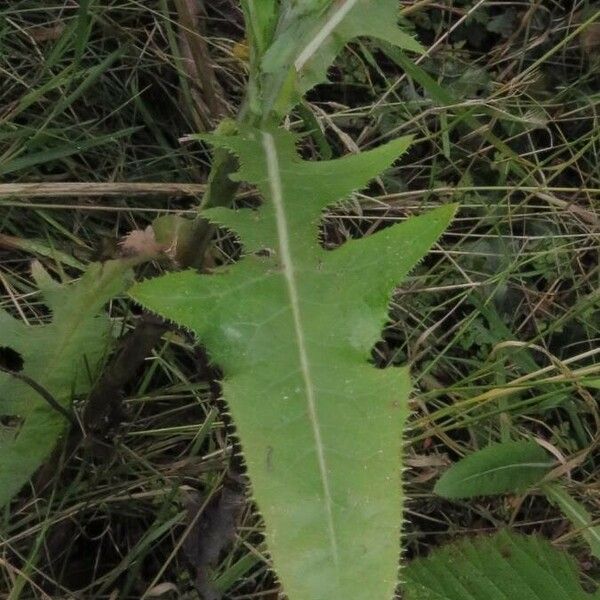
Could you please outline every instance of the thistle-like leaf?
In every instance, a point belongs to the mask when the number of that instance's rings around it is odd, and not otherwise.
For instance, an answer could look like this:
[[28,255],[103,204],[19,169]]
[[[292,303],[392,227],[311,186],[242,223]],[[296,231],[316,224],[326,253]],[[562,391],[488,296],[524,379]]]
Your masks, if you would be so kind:
[[20,489],[49,455],[68,423],[64,413],[68,413],[73,399],[89,391],[104,357],[110,347],[110,321],[102,312],[104,304],[124,290],[129,280],[127,263],[123,261],[111,261],[91,265],[79,281],[72,284],[59,284],[52,279],[39,263],[34,263],[33,275],[52,314],[52,321],[46,324],[29,326],[0,309],[0,347],[10,350],[23,361],[22,369],[15,375],[4,371],[0,371],[0,415],[13,425],[0,427],[0,507],[6,504]]
[[421,53],[424,49],[416,40],[398,26],[398,4],[395,0],[311,0],[307,2],[284,2],[281,9],[276,39],[266,53],[262,62],[262,72],[267,75],[263,86],[267,94],[273,93],[277,96],[265,98],[267,109],[283,116],[310,88],[327,80],[327,71],[346,43],[358,37],[370,37],[385,41],[405,50]]
[[410,140],[401,139],[372,151],[332,161],[302,161],[297,155],[294,136],[283,130],[267,132],[246,130],[234,137],[211,137],[212,143],[238,155],[241,164],[237,178],[257,185],[265,201],[259,210],[210,209],[204,215],[236,231],[249,254],[237,263],[205,276],[187,270],[135,285],[131,295],[144,306],[196,332],[224,373],[223,389],[241,441],[255,498],[266,523],[266,537],[278,575],[290,600],[390,600],[396,583],[402,504],[400,473],[401,440],[410,384],[406,369],[378,370],[368,362],[385,323],[392,290],[441,235],[456,209],[448,205],[363,239],[350,241],[333,252],[321,248],[318,231],[323,210],[373,179],[406,149]]
[[430,556],[410,563],[404,570],[403,598],[407,600],[551,600],[600,600],[600,588],[593,594],[586,593],[581,586],[575,562],[572,558],[553,547],[545,540],[536,536],[515,535],[506,530],[492,536],[481,536],[451,544],[433,552]]

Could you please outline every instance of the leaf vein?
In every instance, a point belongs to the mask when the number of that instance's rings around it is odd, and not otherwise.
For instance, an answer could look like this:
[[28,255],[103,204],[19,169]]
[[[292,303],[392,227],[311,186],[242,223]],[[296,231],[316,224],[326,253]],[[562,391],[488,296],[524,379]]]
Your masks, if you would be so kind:
[[297,343],[301,372],[305,388],[310,422],[314,437],[327,518],[328,534],[334,562],[337,568],[339,563],[336,536],[333,515],[333,505],[324,446],[316,406],[315,386],[312,377],[304,333],[297,286],[290,245],[287,218],[284,205],[281,175],[275,142],[271,133],[263,132],[262,137],[263,147],[265,152],[271,195],[275,210],[276,222],[279,244],[279,252],[291,308],[295,335]]
[[306,64],[318,51],[321,46],[329,36],[344,19],[353,8],[357,4],[358,0],[347,0],[342,5],[333,12],[312,40],[304,48],[295,61],[294,66],[297,72],[301,71]]

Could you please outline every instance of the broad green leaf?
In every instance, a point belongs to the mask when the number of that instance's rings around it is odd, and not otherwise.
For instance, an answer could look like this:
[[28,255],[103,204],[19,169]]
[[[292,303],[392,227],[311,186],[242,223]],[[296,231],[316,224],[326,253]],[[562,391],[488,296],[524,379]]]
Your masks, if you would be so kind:
[[596,558],[600,559],[600,525],[593,525],[593,520],[591,515],[583,505],[572,498],[564,488],[558,485],[552,484],[545,484],[542,489],[549,499],[556,503],[571,522],[577,530],[579,530],[589,546],[592,553]]
[[545,450],[535,442],[525,440],[506,442],[492,445],[473,453],[462,459],[445,472],[434,488],[435,493],[447,498],[468,498],[480,495],[492,495],[510,492],[520,493],[539,482],[554,464]]
[[335,0],[317,0],[310,2],[288,3],[282,8],[276,38],[264,57],[262,69],[266,76],[263,87],[266,91],[266,114],[272,110],[280,116],[286,113],[309,89],[327,80],[327,71],[346,43],[358,37],[370,37],[385,41],[403,49],[420,53],[424,50],[418,42],[398,26],[398,4],[396,0]]
[[593,594],[586,593],[581,586],[575,562],[566,554],[554,548],[545,539],[535,536],[521,536],[504,531],[492,536],[482,536],[453,543],[433,552],[429,557],[414,561],[403,569],[403,597],[407,600],[600,600],[600,591]]
[[[18,373],[43,389],[64,409],[68,410],[74,397],[84,394],[90,389],[104,356],[110,347],[110,321],[102,312],[105,303],[124,290],[128,281],[128,268],[124,260],[91,264],[81,279],[72,284],[58,284],[43,269],[39,263],[34,263],[33,273],[37,283],[52,314],[52,321],[46,324],[29,326],[0,310],[0,346],[17,352],[23,360],[23,369]],[[2,426],[0,438],[0,507],[6,504],[22,487],[51,452],[68,423],[64,415],[50,405],[30,383],[5,372],[0,372],[0,416],[13,419],[14,426]]]
[[411,382],[405,369],[378,370],[369,363],[371,349],[380,337],[392,291],[443,232],[455,212],[455,206],[445,206],[361,240],[351,240],[335,251],[326,251],[320,246],[318,229],[324,209],[362,187],[392,163],[407,148],[409,140],[401,139],[372,151],[332,161],[315,162],[299,160],[293,135],[283,130],[268,132],[246,130],[236,137],[211,137],[213,144],[237,154],[241,164],[237,178],[258,186],[265,203],[257,210],[210,209],[202,214],[238,233],[247,254],[240,262],[205,276],[187,270],[135,285],[132,297],[150,309],[194,331],[224,372],[223,391],[237,428],[256,500],[266,524],[266,537],[276,571],[290,600],[391,600],[396,583],[402,503],[400,479],[401,440]]

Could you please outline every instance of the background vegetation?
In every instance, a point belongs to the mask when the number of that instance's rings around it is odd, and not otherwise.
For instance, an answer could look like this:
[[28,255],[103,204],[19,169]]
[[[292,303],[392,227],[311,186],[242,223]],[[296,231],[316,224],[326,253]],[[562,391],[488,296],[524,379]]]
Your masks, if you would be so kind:
[[[403,17],[429,51],[412,67],[388,48],[369,42],[352,44],[330,73],[334,85],[319,87],[294,117],[295,128],[314,131],[305,154],[323,157],[357,151],[410,132],[418,139],[406,158],[346,212],[330,214],[324,227],[325,244],[334,245],[444,201],[458,201],[462,209],[449,234],[396,295],[387,328],[372,357],[379,366],[410,363],[415,379],[412,428],[406,440],[407,560],[461,536],[508,527],[521,532],[538,532],[575,555],[586,586],[600,578],[600,569],[583,535],[543,493],[448,501],[433,493],[434,483],[453,461],[489,444],[525,435],[539,439],[562,464],[553,475],[593,517],[600,512],[598,375],[599,299],[599,193],[600,7],[590,2],[517,1],[400,2]],[[202,145],[184,139],[187,134],[210,129],[239,103],[247,73],[242,15],[234,0],[204,2],[111,0],[57,1],[17,0],[0,4],[0,204],[0,290],[2,307],[30,323],[43,322],[48,314],[30,276],[32,256],[59,277],[76,277],[88,262],[120,256],[119,240],[131,230],[143,230],[157,215],[194,213],[208,173],[209,154]],[[94,440],[72,435],[0,520],[0,594],[7,598],[198,598],[276,598],[278,587],[268,568],[257,519],[242,493],[243,483],[218,390],[218,372],[185,332],[163,328],[123,299],[109,306],[115,333],[124,340],[104,370],[115,380],[102,388],[106,404],[123,401],[119,419],[103,424]],[[217,264],[235,258],[235,244],[219,231],[210,259]],[[3,350],[0,336],[0,363],[13,369],[19,357]],[[59,190],[49,184],[83,182],[83,188]],[[141,267],[140,276],[155,274],[164,264]],[[252,190],[241,189],[239,202],[252,202]],[[43,184],[32,190],[21,183]],[[151,183],[141,188],[122,184]]]

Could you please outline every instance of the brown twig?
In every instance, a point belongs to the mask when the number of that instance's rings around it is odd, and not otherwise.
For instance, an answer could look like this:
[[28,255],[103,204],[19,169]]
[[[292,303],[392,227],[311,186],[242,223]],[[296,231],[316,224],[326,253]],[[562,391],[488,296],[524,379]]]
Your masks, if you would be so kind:
[[89,196],[116,196],[120,195],[133,196],[171,195],[176,196],[202,196],[206,189],[206,185],[200,184],[176,183],[155,183],[151,182],[129,183],[64,182],[58,183],[41,183],[22,183],[0,184],[0,197],[27,197],[25,198],[56,196],[70,197]]

